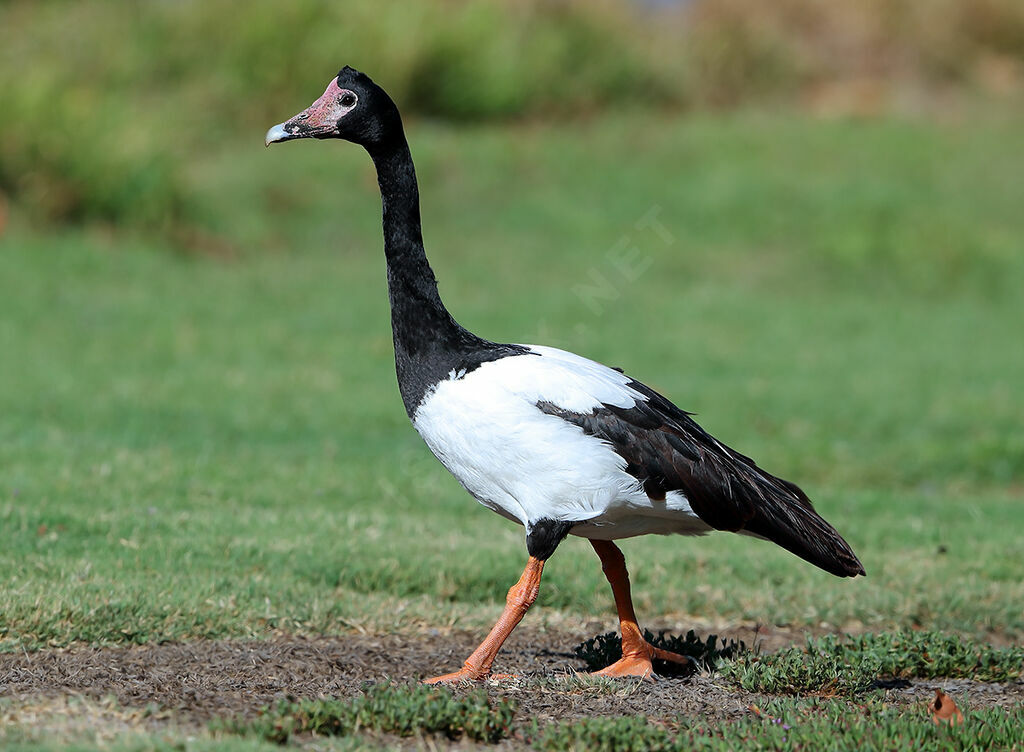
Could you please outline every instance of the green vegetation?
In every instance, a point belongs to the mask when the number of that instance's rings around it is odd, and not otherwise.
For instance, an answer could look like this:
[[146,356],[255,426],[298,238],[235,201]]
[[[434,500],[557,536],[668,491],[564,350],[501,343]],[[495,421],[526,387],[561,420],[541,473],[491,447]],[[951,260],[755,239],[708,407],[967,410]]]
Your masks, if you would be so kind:
[[476,0],[461,3],[294,0],[135,2],[126,10],[122,4],[88,0],[73,3],[13,0],[0,4],[0,108],[9,124],[0,143],[0,189],[37,222],[104,223],[163,235],[181,249],[206,249],[217,223],[193,197],[194,187],[181,163],[192,154],[211,158],[233,140],[256,138],[270,125],[306,106],[343,63],[365,68],[387,87],[408,114],[459,122],[515,118],[542,119],[623,110],[700,109],[792,102],[829,115],[946,109],[955,101],[969,112],[974,96],[1016,97],[1024,90],[1024,13],[1018,0],[892,0],[844,5],[813,0],[699,0],[660,10],[625,0],[557,2],[538,0]]
[[479,691],[458,700],[445,690],[382,685],[347,703],[331,700],[282,703],[254,721],[229,720],[215,723],[210,732],[190,734],[188,741],[141,731],[112,740],[59,742],[0,730],[0,741],[10,750],[166,750],[271,751],[284,745],[332,750],[408,749],[400,740],[411,735],[427,742],[463,737],[476,740],[481,746],[513,738],[521,748],[547,752],[583,751],[668,752],[679,750],[722,752],[739,749],[788,750],[812,749],[827,752],[858,752],[865,749],[976,750],[1019,750],[1024,742],[1024,708],[965,708],[965,724],[951,727],[932,723],[924,706],[892,705],[872,695],[856,703],[834,699],[773,700],[726,724],[681,718],[656,721],[640,716],[583,718],[544,725],[515,715],[512,706],[502,700],[492,706]]
[[1024,667],[1024,647],[998,648],[963,637],[927,632],[902,632],[841,638],[829,636],[810,640],[805,648],[794,647],[770,654],[739,652],[735,659],[722,667],[722,676],[749,691],[771,693],[839,693],[847,695],[865,691],[884,679],[903,678],[970,678],[981,681],[1014,681],[1021,678]]
[[1024,721],[1024,709],[1008,710],[993,708],[972,712],[969,725],[950,727],[934,725],[926,719],[926,711],[922,708],[893,706],[874,699],[856,707],[840,700],[793,702],[775,701],[755,714],[733,723],[711,725],[699,721],[665,725],[637,717],[595,718],[550,725],[534,741],[534,748],[546,752],[619,752],[667,752],[687,750],[727,751],[736,749],[789,750],[811,749],[826,752],[857,752],[868,749],[961,750],[998,749],[1019,749],[1022,742],[1021,725]]
[[509,736],[515,711],[515,703],[503,700],[491,706],[485,693],[479,690],[456,698],[448,688],[390,685],[383,684],[371,687],[360,697],[350,702],[335,700],[309,700],[301,702],[283,702],[254,721],[237,721],[215,724],[218,730],[237,734],[252,735],[283,744],[296,735],[311,734],[318,736],[347,736],[357,732],[379,732],[402,736],[442,735],[452,740],[463,738],[486,743],[495,743]]
[[[624,542],[641,620],[688,617],[799,625],[827,624],[879,631],[915,626],[980,636],[1024,633],[1020,482],[1024,474],[1024,437],[1019,429],[1024,353],[1017,347],[1024,275],[1022,158],[1013,114],[994,110],[967,123],[829,122],[754,114],[689,120],[629,118],[546,128],[412,129],[411,136],[423,185],[426,240],[448,303],[463,323],[495,340],[548,342],[621,366],[693,411],[706,428],[783,476],[797,480],[859,552],[870,576],[853,581],[835,580],[768,544],[723,534],[697,539],[651,537]],[[348,145],[316,143],[265,151],[257,140],[190,167],[202,202],[237,250],[232,257],[183,257],[145,239],[88,232],[38,233],[13,223],[2,242],[0,369],[0,644],[5,649],[255,635],[277,628],[316,634],[360,627],[393,630],[425,623],[488,626],[523,565],[522,531],[474,503],[435,461],[410,428],[396,393],[379,234],[379,204],[366,155]],[[575,616],[611,615],[610,593],[590,548],[570,538],[549,565],[532,621],[559,609]],[[615,244],[624,235],[641,253],[634,277],[617,268]],[[671,242],[635,224],[655,206]]]
[[678,719],[656,722],[641,716],[593,717],[542,725],[515,718],[515,705],[502,700],[493,708],[481,690],[457,699],[448,690],[379,685],[349,703],[332,700],[283,703],[255,720],[214,724],[216,732],[252,736],[284,744],[299,739],[298,734],[317,737],[386,732],[400,737],[440,735],[451,739],[466,738],[492,744],[516,735],[541,752],[619,752],[671,752],[675,750],[734,750],[739,748],[841,750],[907,748],[933,750],[1016,749],[1023,741],[1024,709],[991,708],[968,711],[964,725],[951,727],[931,723],[926,708],[888,705],[880,696],[869,697],[856,704],[836,699],[774,700],[733,722],[711,724],[698,720]]
[[[801,484],[862,555],[869,578],[833,580],[771,545],[723,534],[697,540],[652,537],[624,543],[642,621],[690,618],[873,630],[877,635],[816,641],[772,655],[745,653],[719,665],[723,681],[762,692],[836,693],[838,700],[781,699],[761,708],[766,717],[704,725],[685,719],[599,719],[538,727],[513,719],[514,743],[545,749],[593,748],[592,738],[630,738],[635,748],[810,748],[1019,746],[1020,711],[965,707],[965,729],[935,728],[921,707],[885,706],[869,685],[878,678],[952,676],[1010,679],[1021,649],[988,647],[982,640],[1024,635],[1019,489],[1024,467],[1018,410],[1024,355],[1015,347],[1024,277],[1021,164],[1014,111],[995,108],[967,123],[891,120],[851,123],[752,113],[691,119],[612,117],[589,125],[410,129],[424,191],[427,242],[446,297],[462,322],[497,339],[548,342],[623,366],[691,409],[712,432]],[[394,386],[379,234],[379,208],[366,158],[357,149],[321,144],[268,151],[244,144],[188,168],[196,194],[231,250],[227,256],[183,256],[144,236],[77,230],[39,232],[15,217],[2,243],[0,367],[0,645],[5,650],[274,634],[489,626],[523,563],[522,531],[476,505],[430,456],[408,425]],[[590,548],[569,539],[547,567],[539,603],[527,619],[612,617],[611,597]],[[267,712],[260,728],[310,734],[306,720],[352,718],[350,704],[324,700],[308,715]],[[228,734],[224,728],[189,749],[270,749],[265,733]],[[380,749],[396,727],[366,719],[373,733],[330,738],[329,749]],[[462,721],[427,711],[406,717],[412,734],[447,733]],[[632,277],[616,266],[615,241],[625,235],[643,254]],[[145,732],[110,748],[161,749],[179,742]],[[37,748],[41,739],[17,727],[0,735],[7,747]],[[635,226],[655,206],[669,238]],[[644,145],[626,154],[620,146],[631,136]]]
[[[1017,0],[839,3],[696,0],[679,17],[610,3],[481,2],[384,6],[379,3],[255,2],[50,3],[0,2],[0,260],[0,651],[229,638],[490,627],[525,560],[522,530],[477,505],[430,455],[408,424],[394,382],[376,188],[367,155],[351,145],[308,143],[263,150],[264,129],[308,105],[342,62],[361,66],[388,86],[402,105],[422,187],[426,242],[446,300],[461,322],[493,340],[550,343],[620,366],[694,412],[709,431],[801,486],[861,555],[869,577],[838,581],[769,544],[723,533],[699,539],[649,537],[624,543],[640,620],[757,625],[852,633],[766,654],[690,634],[667,645],[717,668],[716,686],[780,695],[732,722],[610,716],[547,724],[516,716],[501,688],[484,694],[382,686],[353,699],[287,701],[254,719],[219,720],[214,731],[153,731],[139,709],[87,708],[94,736],[69,721],[53,741],[0,702],[0,745],[7,749],[276,749],[278,741],[337,750],[374,749],[432,736],[539,749],[1022,749],[1023,710],[980,707],[965,689],[963,728],[934,727],[924,707],[890,703],[876,680],[962,677],[1010,682],[1021,675],[1024,591],[1024,361],[1019,322],[1024,319],[1024,150],[1020,150],[1024,12]],[[527,626],[613,620],[612,598],[590,546],[569,538],[552,559]],[[527,679],[547,692],[607,699],[647,688],[572,676]],[[603,634],[578,650],[592,669],[613,661],[618,641]]]
[[[722,677],[748,691],[775,694],[832,694],[855,695],[896,679],[923,678],[967,678],[979,681],[1014,682],[1024,675],[1024,648],[1015,646],[997,647],[957,635],[923,631],[910,631],[837,637],[809,638],[804,648],[797,646],[771,653],[749,648],[742,642],[719,642],[715,634],[702,639],[691,629],[684,637],[645,630],[645,639],[656,646],[695,658],[704,671],[720,671]],[[617,633],[610,632],[590,639],[575,648],[575,656],[584,662],[586,671],[597,671],[622,657]],[[669,663],[657,668],[672,668]]]

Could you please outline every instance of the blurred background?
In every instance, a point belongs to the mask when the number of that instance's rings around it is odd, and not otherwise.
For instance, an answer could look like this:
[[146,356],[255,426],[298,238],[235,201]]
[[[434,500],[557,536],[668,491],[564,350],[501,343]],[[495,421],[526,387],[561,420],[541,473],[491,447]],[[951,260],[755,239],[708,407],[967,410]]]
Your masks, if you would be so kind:
[[970,114],[979,98],[1016,98],[1024,85],[1024,8],[1014,0],[876,0],[840,5],[822,0],[642,0],[486,2],[252,2],[149,0],[123,2],[9,2],[2,3],[0,109],[5,113],[0,158],[0,189],[16,211],[39,225],[99,222],[163,231],[184,225],[220,230],[197,196],[188,165],[254,135],[306,103],[342,63],[364,68],[387,87],[408,118],[427,118],[457,127],[474,122],[553,122],[627,112],[648,116],[657,111],[686,114],[754,107],[787,108],[826,117],[914,114],[928,117]]
[[[0,5],[0,570],[0,643],[27,644],[249,634],[269,625],[310,631],[447,622],[454,607],[486,624],[475,602],[498,602],[521,566],[522,531],[476,505],[430,456],[408,424],[394,381],[377,189],[371,161],[351,144],[308,141],[263,148],[265,130],[309,106],[343,64],[361,68],[389,91],[402,110],[421,184],[426,247],[457,320],[489,339],[557,345],[626,369],[698,415],[703,426],[779,475],[798,481],[860,554],[871,577],[853,584],[833,582],[781,552],[730,536],[628,542],[639,605],[645,612],[804,625],[921,625],[1020,636],[1024,596],[1024,345],[1024,4],[1018,0],[606,0],[267,1],[263,0],[3,1]],[[602,575],[579,543],[565,546],[540,598],[574,613],[608,613]]]

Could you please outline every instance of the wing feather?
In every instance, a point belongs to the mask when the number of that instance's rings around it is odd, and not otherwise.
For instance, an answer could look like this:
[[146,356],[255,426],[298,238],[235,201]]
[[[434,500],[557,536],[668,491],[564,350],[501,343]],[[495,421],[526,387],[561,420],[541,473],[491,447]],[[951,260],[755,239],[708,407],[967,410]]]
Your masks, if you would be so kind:
[[[766,472],[750,458],[718,441],[698,425],[688,413],[645,385],[579,356],[570,356],[586,364],[579,375],[598,376],[601,387],[620,380],[622,393],[636,396],[633,400],[617,399],[612,403],[603,403],[587,412],[569,409],[551,401],[537,401],[537,407],[547,414],[555,415],[579,426],[584,432],[606,441],[626,462],[626,471],[638,479],[651,498],[662,498],[669,490],[683,493],[698,516],[712,528],[753,534],[770,540],[823,569],[839,576],[865,574],[860,561],[840,534],[816,512],[807,496],[797,485]],[[594,366],[606,373],[595,372]]]

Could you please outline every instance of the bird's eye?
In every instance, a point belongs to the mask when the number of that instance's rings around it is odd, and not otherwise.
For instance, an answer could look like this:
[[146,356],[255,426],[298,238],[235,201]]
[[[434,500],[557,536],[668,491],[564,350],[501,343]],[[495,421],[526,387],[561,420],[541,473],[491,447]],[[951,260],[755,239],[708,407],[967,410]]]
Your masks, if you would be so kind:
[[349,107],[353,106],[356,102],[356,96],[350,92],[346,92],[337,99],[338,103],[345,107]]
[[308,113],[303,113],[299,115],[298,115],[296,119],[300,120],[304,120],[308,119],[309,115]]

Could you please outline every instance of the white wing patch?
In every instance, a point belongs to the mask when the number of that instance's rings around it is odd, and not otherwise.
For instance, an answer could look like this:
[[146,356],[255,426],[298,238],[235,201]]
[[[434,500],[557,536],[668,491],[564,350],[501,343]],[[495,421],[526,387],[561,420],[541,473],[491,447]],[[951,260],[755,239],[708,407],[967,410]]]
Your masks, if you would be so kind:
[[525,371],[514,376],[520,387],[533,398],[533,402],[546,401],[568,411],[587,414],[603,404],[624,408],[632,407],[639,401],[647,401],[644,395],[628,386],[632,379],[620,372],[578,355],[552,347],[532,345],[523,345],[542,357],[524,357],[520,360],[534,362],[525,365]]
[[654,502],[644,493],[636,479],[625,472],[625,461],[604,441],[584,434],[578,426],[539,410],[536,405],[543,401],[573,412],[587,414],[604,404],[628,409],[646,397],[628,385],[631,380],[624,374],[582,357],[554,348],[527,345],[533,354],[512,356],[484,363],[474,370],[440,382],[422,401],[413,418],[414,425],[432,451],[471,494],[488,507],[527,526],[541,518],[589,522],[582,529],[589,538],[616,538],[652,532],[703,532],[708,529],[694,514],[683,494],[670,493],[663,502]]

